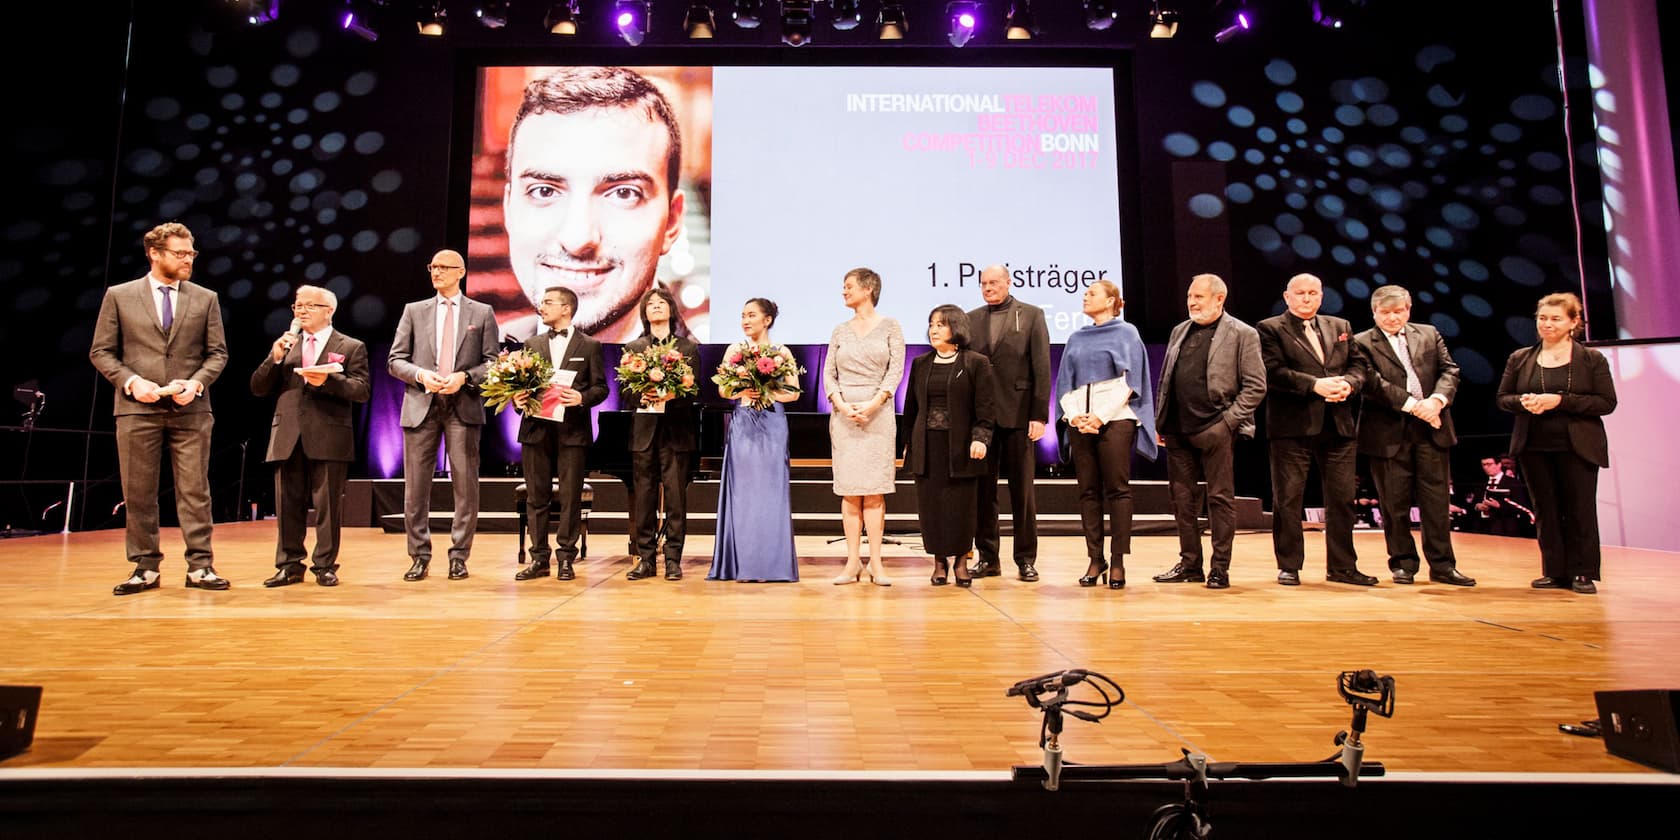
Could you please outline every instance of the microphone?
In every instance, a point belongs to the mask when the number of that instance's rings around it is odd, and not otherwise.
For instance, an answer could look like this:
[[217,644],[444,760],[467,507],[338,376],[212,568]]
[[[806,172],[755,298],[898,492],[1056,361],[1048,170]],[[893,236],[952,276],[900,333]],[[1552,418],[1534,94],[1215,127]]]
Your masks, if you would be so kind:
[[300,318],[294,317],[291,321],[290,327],[287,333],[295,336],[301,336],[302,328],[302,323]]
[[1039,694],[1060,691],[1073,686],[1085,680],[1089,673],[1086,669],[1070,669],[1060,672],[1052,673],[1018,682],[1007,690],[1006,696],[1021,696],[1028,693]]

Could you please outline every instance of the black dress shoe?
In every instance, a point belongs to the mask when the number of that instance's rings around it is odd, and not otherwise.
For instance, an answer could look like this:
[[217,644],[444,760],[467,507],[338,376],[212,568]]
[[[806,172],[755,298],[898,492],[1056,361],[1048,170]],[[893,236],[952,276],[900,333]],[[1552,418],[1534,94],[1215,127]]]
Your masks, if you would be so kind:
[[113,596],[124,596],[159,588],[161,581],[161,575],[155,576],[147,582],[141,574],[136,575],[113,587]]
[[460,580],[468,578],[469,574],[466,567],[466,561],[459,559],[451,559],[449,565],[448,580]]
[[1561,589],[1570,588],[1570,582],[1562,578],[1545,577],[1541,577],[1531,581],[1531,588],[1538,589]]
[[626,579],[634,581],[655,577],[657,573],[653,559],[649,558],[638,561],[636,565],[626,574]]
[[1208,573],[1206,577],[1206,587],[1210,589],[1226,589],[1230,587],[1229,575],[1225,572],[1216,570]]
[[987,559],[981,559],[969,570],[971,578],[1001,576],[1001,562],[997,559],[985,560]]
[[1279,572],[1277,577],[1277,581],[1280,585],[1289,586],[1298,586],[1300,583],[1298,572],[1286,569]]
[[316,581],[319,586],[326,587],[336,587],[339,583],[339,579],[334,570],[326,570],[316,574]]
[[204,577],[196,578],[190,573],[186,576],[186,587],[214,591],[223,591],[230,588],[230,581],[217,575],[213,568],[206,568]]
[[1574,592],[1581,594],[1596,594],[1596,587],[1592,579],[1586,576],[1576,576],[1573,580],[1571,587]]
[[573,580],[575,577],[573,566],[573,561],[569,559],[562,559],[558,561],[558,569],[556,574],[557,580]]
[[1403,569],[1392,569],[1392,576],[1393,582],[1397,584],[1409,585],[1414,583],[1414,573]]
[[1461,573],[1455,569],[1449,569],[1443,572],[1430,572],[1430,580],[1434,582],[1457,586],[1472,587],[1476,585],[1476,580]]
[[1027,582],[1036,582],[1040,580],[1040,576],[1036,569],[1035,561],[1026,561],[1018,564],[1018,576],[1020,581]]
[[303,582],[304,574],[302,567],[288,565],[288,566],[278,569],[274,575],[263,581],[263,586],[267,588],[273,588],[291,585]]
[[1168,571],[1153,577],[1154,582],[1167,583],[1196,582],[1203,582],[1205,578],[1203,570],[1199,567],[1193,567],[1181,562]]
[[404,580],[412,582],[422,580],[426,578],[428,573],[429,558],[415,558],[410,568],[403,576]]
[[683,577],[680,560],[666,559],[664,565],[665,569],[664,578],[669,581],[674,581],[681,580]]
[[1326,580],[1332,582],[1362,586],[1374,586],[1379,582],[1375,576],[1364,574],[1355,569],[1335,569],[1327,571]]
[[521,581],[546,578],[550,570],[550,562],[546,560],[534,560],[524,568],[516,572],[515,579]]

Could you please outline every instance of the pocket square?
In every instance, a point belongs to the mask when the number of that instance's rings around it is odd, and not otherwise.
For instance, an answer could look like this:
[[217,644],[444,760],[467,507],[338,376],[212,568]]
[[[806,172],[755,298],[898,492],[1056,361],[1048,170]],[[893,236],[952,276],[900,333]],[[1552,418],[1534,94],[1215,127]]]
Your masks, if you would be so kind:
[[327,363],[343,363],[345,360],[345,355],[338,353],[329,352],[326,357]]

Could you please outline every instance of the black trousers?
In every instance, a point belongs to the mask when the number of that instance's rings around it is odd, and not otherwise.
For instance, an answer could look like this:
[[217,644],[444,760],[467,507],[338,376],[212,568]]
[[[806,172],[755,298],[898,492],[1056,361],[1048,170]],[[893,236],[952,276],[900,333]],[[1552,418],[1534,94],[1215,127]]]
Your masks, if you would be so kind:
[[561,445],[551,439],[547,443],[521,443],[521,457],[523,474],[527,488],[527,511],[531,543],[529,555],[534,563],[547,562],[550,556],[549,537],[551,514],[557,514],[558,525],[555,537],[555,552],[563,563],[577,559],[581,519],[581,502],[587,447]]
[[1232,556],[1235,526],[1233,451],[1235,433],[1222,421],[1192,435],[1164,434],[1167,448],[1169,483],[1180,546],[1180,563],[1187,568],[1202,568],[1203,562],[1199,517],[1205,501],[1212,537],[1211,567],[1213,571],[1228,572]]
[[1353,543],[1354,505],[1356,486],[1356,440],[1326,431],[1311,437],[1287,437],[1271,439],[1271,471],[1274,507],[1273,520],[1274,551],[1278,569],[1299,572],[1304,564],[1304,539],[1303,530],[1305,485],[1311,468],[1316,463],[1320,473],[1326,517],[1326,553],[1328,570],[1354,571],[1357,559]]
[[[1419,511],[1424,553],[1432,573],[1443,573],[1457,567],[1450,537],[1451,525],[1448,488],[1450,480],[1448,451],[1425,440],[1408,441],[1393,458],[1371,457],[1369,462],[1379,501],[1390,569],[1417,573],[1421,566],[1410,525],[1410,510],[1415,503]],[[1421,421],[1408,420],[1408,425],[1415,422],[1422,427]]]
[[1601,564],[1600,541],[1596,502],[1599,467],[1571,452],[1552,452],[1524,452],[1518,457],[1534,506],[1543,573],[1547,577],[1565,579],[1581,576],[1600,580]]
[[975,547],[980,560],[990,563],[998,561],[1001,545],[997,487],[1000,476],[1007,481],[1013,524],[1013,557],[1017,565],[1036,562],[1037,551],[1035,474],[1036,470],[1035,444],[1028,439],[1026,429],[994,428],[991,447],[985,460],[986,473],[977,482]]
[[317,519],[316,542],[310,567],[316,574],[336,570],[343,514],[343,499],[348,473],[348,462],[315,460],[307,458],[300,441],[288,459],[275,463],[275,496],[278,537],[275,564],[277,568],[300,566],[310,557],[304,546],[308,512],[313,505]]
[[1133,420],[1118,420],[1104,424],[1097,434],[1086,434],[1068,428],[1069,445],[1079,491],[1080,516],[1089,560],[1096,561],[1104,560],[1104,513],[1108,515],[1109,555],[1115,564],[1120,564],[1129,551],[1132,526],[1133,502],[1129,481],[1131,461],[1137,430],[1137,422]]
[[686,503],[691,470],[692,452],[673,450],[669,444],[665,427],[666,418],[660,416],[659,425],[649,449],[632,453],[633,513],[634,543],[638,559],[650,562],[656,559],[660,503],[662,496],[665,513],[665,559],[672,561],[681,561],[686,535]]

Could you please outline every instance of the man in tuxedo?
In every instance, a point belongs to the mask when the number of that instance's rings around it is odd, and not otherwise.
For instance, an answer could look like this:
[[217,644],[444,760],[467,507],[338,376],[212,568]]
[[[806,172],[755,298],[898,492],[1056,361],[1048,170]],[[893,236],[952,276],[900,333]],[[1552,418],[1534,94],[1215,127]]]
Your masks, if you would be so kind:
[[559,527],[556,535],[557,579],[574,580],[573,563],[577,556],[587,447],[594,441],[590,408],[601,403],[608,395],[601,344],[572,326],[572,318],[578,304],[577,294],[563,286],[546,288],[537,309],[547,332],[532,336],[524,345],[526,350],[550,359],[556,372],[571,371],[574,378],[567,384],[558,384],[546,392],[515,396],[516,407],[523,413],[518,434],[526,488],[531,538],[530,564],[515,574],[516,581],[545,578],[550,568],[549,525],[551,508],[558,508]]
[[[1266,394],[1266,375],[1262,364],[1258,331],[1225,313],[1226,283],[1215,274],[1195,275],[1187,291],[1188,319],[1175,327],[1169,338],[1158,394],[1157,420],[1160,442],[1167,447],[1169,483],[1180,544],[1180,559],[1172,569],[1153,578],[1162,583],[1203,582],[1211,589],[1227,589],[1235,528],[1233,445],[1236,437],[1251,438],[1255,431],[1254,414]],[[1205,495],[1212,537],[1212,564],[1204,576],[1199,517]],[[1206,481],[1205,494],[1199,483]]]
[[1305,484],[1314,463],[1320,472],[1326,517],[1327,581],[1370,586],[1378,580],[1359,571],[1352,537],[1356,483],[1356,418],[1348,399],[1364,386],[1363,362],[1351,343],[1351,324],[1342,318],[1318,314],[1323,298],[1321,279],[1309,274],[1298,274],[1289,281],[1283,297],[1288,311],[1257,323],[1263,363],[1268,373],[1267,434],[1270,444],[1274,503],[1273,542],[1281,585],[1296,586],[1304,560],[1303,516]]
[[[260,398],[279,393],[265,461],[275,465],[275,501],[278,530],[275,574],[263,582],[265,587],[282,587],[304,580],[304,561],[310,556],[304,547],[308,510],[313,506],[317,516],[317,539],[310,568],[320,586],[337,586],[339,539],[343,516],[343,496],[350,462],[355,458],[353,407],[370,399],[368,355],[364,344],[332,327],[337,297],[328,289],[307,285],[298,287],[293,305],[294,329],[278,337],[250,379],[251,392]],[[335,364],[342,366],[342,371],[310,370]]]
[[489,305],[467,298],[461,291],[466,268],[461,254],[448,249],[437,252],[427,267],[436,295],[405,306],[388,357],[388,373],[406,383],[400,421],[404,436],[405,516],[408,552],[413,562],[403,579],[415,582],[426,578],[431,557],[429,518],[432,482],[440,437],[447,450],[454,503],[448,576],[452,581],[468,577],[466,565],[474,538],[479,508],[479,443],[486,412],[477,392],[490,362],[498,354],[499,338],[494,313]]
[[1375,326],[1353,338],[1366,370],[1358,432],[1358,451],[1367,457],[1377,493],[1391,572],[1396,584],[1411,584],[1420,568],[1417,546],[1410,532],[1410,510],[1416,502],[1431,582],[1473,587],[1477,581],[1458,571],[1451,541],[1449,449],[1456,441],[1450,409],[1461,375],[1439,332],[1433,326],[1410,323],[1411,297],[1406,288],[1388,284],[1373,291],[1370,300]]
[[144,277],[107,288],[97,317],[89,358],[98,371],[116,387],[113,412],[126,517],[125,551],[135,568],[131,577],[114,587],[113,595],[124,596],[159,587],[160,578],[158,483],[165,452],[173,466],[177,513],[185,542],[189,589],[226,590],[231,585],[213,569],[211,500],[208,473],[213,420],[207,388],[225,368],[227,353],[217,293],[189,281],[197,254],[191,232],[182,224],[171,222],[154,227],[142,240],[151,270]]
[[979,559],[971,571],[972,578],[1001,575],[1000,538],[997,486],[1000,473],[1007,482],[1013,520],[1013,555],[1020,580],[1030,582],[1040,580],[1036,567],[1037,548],[1035,474],[1036,470],[1035,444],[1044,435],[1052,377],[1046,318],[1041,308],[1017,300],[1010,292],[1010,271],[1002,264],[984,268],[979,279],[984,305],[968,312],[973,349],[989,358],[994,371],[996,420],[983,474],[977,483],[977,526],[975,544]]
[[1494,535],[1514,537],[1528,537],[1533,524],[1533,504],[1525,484],[1513,471],[1507,471],[1503,465],[1504,454],[1498,458],[1484,457],[1479,463],[1487,479],[1483,487],[1475,493],[1473,506],[1480,516],[1481,531]]
[[[681,563],[686,536],[686,504],[699,423],[694,396],[675,398],[644,397],[633,418],[629,448],[632,460],[632,538],[638,561],[626,575],[630,581],[655,577],[659,543],[659,510],[664,504],[664,579],[679,580],[683,577]],[[672,340],[696,373],[700,373],[699,346],[694,340],[678,331],[676,301],[669,292],[656,286],[645,293],[638,304],[643,334],[623,346],[624,354],[643,352],[655,343]]]

